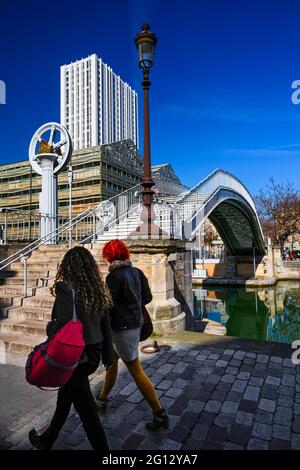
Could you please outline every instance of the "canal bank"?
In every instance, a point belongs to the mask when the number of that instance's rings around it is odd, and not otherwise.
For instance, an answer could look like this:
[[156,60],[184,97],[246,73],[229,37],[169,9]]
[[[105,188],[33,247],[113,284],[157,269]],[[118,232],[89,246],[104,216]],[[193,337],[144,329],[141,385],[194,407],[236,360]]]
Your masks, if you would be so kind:
[[300,281],[279,281],[274,284],[244,284],[241,279],[240,282],[209,282],[199,285],[194,284],[193,292],[194,298],[194,305],[193,316],[188,317],[187,330],[201,331],[205,333],[216,333],[220,335],[225,335],[271,342],[292,344],[292,342],[300,339]]

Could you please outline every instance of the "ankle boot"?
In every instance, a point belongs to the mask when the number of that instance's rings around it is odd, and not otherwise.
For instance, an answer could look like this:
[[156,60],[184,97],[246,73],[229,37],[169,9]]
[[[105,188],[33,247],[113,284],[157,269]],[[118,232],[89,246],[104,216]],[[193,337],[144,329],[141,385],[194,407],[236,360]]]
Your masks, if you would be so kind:
[[41,434],[40,434],[33,428],[29,433],[29,435],[28,435],[30,443],[39,450],[51,450],[52,445],[48,442],[47,443],[46,437],[45,437]]
[[169,419],[167,414],[164,408],[156,412],[153,412],[153,421],[151,422],[146,423],[146,428],[149,430],[154,431],[160,428],[161,427],[164,429],[168,428],[169,424]]

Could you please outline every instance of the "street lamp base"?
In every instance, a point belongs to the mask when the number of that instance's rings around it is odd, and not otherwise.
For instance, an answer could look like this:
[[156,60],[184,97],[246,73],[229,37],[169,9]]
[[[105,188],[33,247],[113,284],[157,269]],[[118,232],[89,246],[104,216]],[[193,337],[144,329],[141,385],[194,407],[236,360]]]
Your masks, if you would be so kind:
[[129,238],[133,238],[158,239],[170,239],[170,235],[155,224],[154,223],[146,224],[148,223],[144,223],[137,228],[137,229],[130,233]]

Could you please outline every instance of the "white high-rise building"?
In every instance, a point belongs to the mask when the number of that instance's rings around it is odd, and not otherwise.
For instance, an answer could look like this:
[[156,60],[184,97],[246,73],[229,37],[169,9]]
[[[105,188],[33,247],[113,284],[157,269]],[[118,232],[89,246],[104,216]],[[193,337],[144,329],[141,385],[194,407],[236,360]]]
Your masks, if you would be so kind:
[[131,138],[138,148],[138,95],[127,83],[123,82],[119,76],[114,73],[110,67],[94,54],[87,57],[67,65],[61,66],[60,74],[61,78],[60,83],[61,122],[70,132],[75,150],[98,145],[107,144]]

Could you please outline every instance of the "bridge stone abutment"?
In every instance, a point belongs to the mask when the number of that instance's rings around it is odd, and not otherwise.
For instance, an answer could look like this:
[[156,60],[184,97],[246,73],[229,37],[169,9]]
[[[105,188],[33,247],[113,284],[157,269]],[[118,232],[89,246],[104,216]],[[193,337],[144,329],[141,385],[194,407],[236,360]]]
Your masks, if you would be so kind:
[[131,257],[133,264],[143,270],[149,281],[153,296],[153,300],[147,307],[153,321],[154,327],[154,331],[159,334],[164,334],[185,329],[186,319],[192,314],[193,310],[192,276],[191,257],[191,243],[179,240],[172,240],[162,239],[150,240],[140,239],[132,240],[128,239],[127,244],[131,253]]

